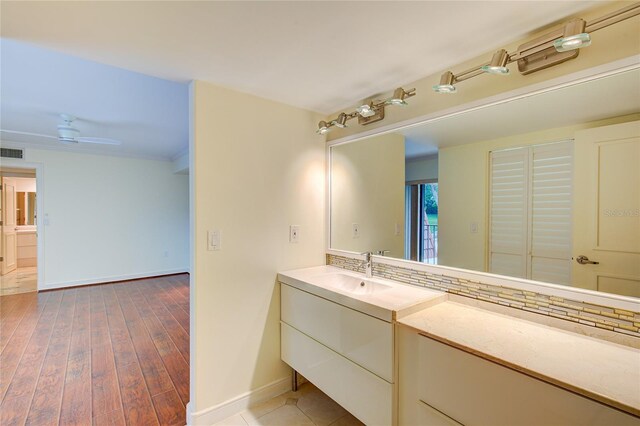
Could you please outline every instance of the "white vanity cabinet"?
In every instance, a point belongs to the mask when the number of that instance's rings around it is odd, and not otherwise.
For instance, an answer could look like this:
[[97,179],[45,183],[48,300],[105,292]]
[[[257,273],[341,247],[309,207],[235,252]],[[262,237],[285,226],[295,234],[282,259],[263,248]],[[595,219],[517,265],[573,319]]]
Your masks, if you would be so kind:
[[281,356],[283,360],[355,416],[368,425],[394,425],[393,393],[394,369],[393,324],[283,283],[281,287]]
[[605,425],[609,426],[640,425],[640,419],[621,411],[481,357],[433,339],[407,327],[400,327],[399,333],[399,423],[403,425],[494,425],[534,425]]

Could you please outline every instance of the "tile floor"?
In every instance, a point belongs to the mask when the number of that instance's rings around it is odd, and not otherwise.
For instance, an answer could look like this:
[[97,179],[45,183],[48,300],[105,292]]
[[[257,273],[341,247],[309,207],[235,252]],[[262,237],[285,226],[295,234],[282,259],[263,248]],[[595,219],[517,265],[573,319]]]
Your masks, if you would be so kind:
[[268,426],[359,426],[364,424],[310,383],[304,383],[296,393],[291,391],[265,402],[252,407],[238,414],[219,422],[216,426],[251,426],[255,425]]
[[5,295],[22,293],[36,291],[37,289],[37,267],[22,267],[5,275],[0,276],[0,296]]

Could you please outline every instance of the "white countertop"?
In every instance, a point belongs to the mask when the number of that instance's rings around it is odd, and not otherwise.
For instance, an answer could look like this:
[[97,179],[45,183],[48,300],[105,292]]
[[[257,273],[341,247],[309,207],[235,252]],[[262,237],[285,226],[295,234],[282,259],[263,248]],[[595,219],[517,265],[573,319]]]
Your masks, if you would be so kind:
[[570,332],[533,322],[450,301],[446,301],[399,319],[399,323],[410,327],[429,337],[588,397],[640,416],[640,350],[603,340]]
[[[324,298],[389,322],[418,311],[436,303],[446,300],[447,296],[445,293],[377,278],[367,278],[362,274],[331,266],[320,266],[286,271],[278,273],[278,280],[281,282]],[[327,277],[333,274],[346,275],[373,282],[385,284],[392,287],[384,291],[371,294],[356,294],[326,285]]]

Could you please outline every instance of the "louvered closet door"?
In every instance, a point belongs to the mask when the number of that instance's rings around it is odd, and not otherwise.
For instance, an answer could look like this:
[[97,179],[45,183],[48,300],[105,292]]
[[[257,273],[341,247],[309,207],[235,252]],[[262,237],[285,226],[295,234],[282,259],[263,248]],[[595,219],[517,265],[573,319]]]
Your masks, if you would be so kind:
[[526,278],[527,274],[527,258],[528,202],[529,150],[525,148],[492,152],[490,159],[491,163],[490,186],[490,206],[489,271],[493,273]]
[[571,284],[572,218],[572,192],[573,148],[572,141],[491,152],[490,204],[489,272],[562,284]]
[[536,146],[532,148],[531,183],[531,221],[529,234],[531,239],[530,260],[530,279],[561,284],[571,284],[572,223],[572,196],[573,142],[565,142]]

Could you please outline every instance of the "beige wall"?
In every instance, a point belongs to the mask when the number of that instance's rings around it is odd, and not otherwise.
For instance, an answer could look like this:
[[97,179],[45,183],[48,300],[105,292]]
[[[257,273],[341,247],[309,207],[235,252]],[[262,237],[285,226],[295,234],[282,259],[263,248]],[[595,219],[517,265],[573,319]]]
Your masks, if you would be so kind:
[[[387,134],[354,143],[332,147],[331,174],[331,248],[357,252],[389,250],[388,256],[404,258],[404,223],[405,159],[404,136],[396,134]],[[359,224],[359,237],[353,238],[353,223]],[[399,232],[396,236],[396,228]]]
[[[290,371],[280,359],[279,288],[275,279],[279,270],[320,265],[324,263],[325,219],[325,144],[314,132],[319,116],[314,113],[197,81],[191,85],[191,151],[190,177],[192,196],[192,284],[191,409],[196,423],[203,412],[266,385],[288,378]],[[222,251],[207,251],[207,230],[222,230]],[[288,241],[290,224],[300,225],[300,242],[293,245]]]
[[409,159],[405,162],[405,176],[406,182],[424,181],[427,180],[432,181],[438,179],[438,159],[437,155],[427,157],[411,159]]
[[[640,119],[640,113],[610,119],[591,122],[574,126],[551,129],[497,139],[441,149],[439,153],[439,243],[438,264],[480,271],[486,271],[486,261],[488,214],[488,193],[489,153],[494,150],[573,139],[576,131]],[[470,233],[470,226],[472,222],[478,223],[478,233]]]
[[[416,95],[408,100],[409,105],[403,108],[395,107],[386,108],[384,120],[366,126],[354,125],[344,129],[335,128],[326,136],[329,141],[431,114],[437,114],[442,111],[475,101],[535,84],[621,59],[640,54],[640,38],[637,33],[640,26],[640,15],[620,23],[593,33],[591,46],[580,50],[579,56],[575,59],[553,67],[524,76],[517,71],[517,64],[510,64],[511,74],[508,76],[479,76],[457,84],[458,90],[457,94],[447,95],[435,93],[432,89],[433,85],[438,84],[442,72],[450,69],[454,74],[489,61],[495,49],[487,50],[486,54],[461,63],[414,82],[396,82],[406,88],[416,88]],[[603,2],[591,11],[578,16],[588,21],[631,4],[633,2]],[[510,52],[515,51],[518,45],[531,40],[557,27],[558,25],[542,29],[525,39],[499,46]],[[390,94],[376,95],[376,99]],[[336,117],[338,111],[328,117]]]

